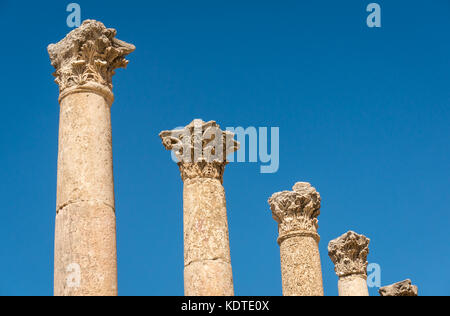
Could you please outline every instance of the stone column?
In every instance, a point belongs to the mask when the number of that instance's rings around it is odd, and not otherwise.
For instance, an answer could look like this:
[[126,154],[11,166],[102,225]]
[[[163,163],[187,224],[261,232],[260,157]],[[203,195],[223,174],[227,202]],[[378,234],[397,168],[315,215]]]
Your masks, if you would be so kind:
[[225,167],[227,163],[226,156],[239,148],[239,144],[234,139],[234,133],[223,132],[217,124],[213,121],[206,123],[201,120],[195,120],[183,129],[161,132],[160,136],[166,149],[172,150],[176,156],[184,185],[183,199],[184,209],[184,282],[186,296],[230,296],[234,295],[229,242],[228,226],[225,193],[223,185],[223,176]]
[[417,297],[418,295],[418,287],[412,284],[411,279],[410,281],[409,279],[404,281],[396,283],[392,285],[380,288],[379,292],[380,296],[391,297],[399,296],[400,297]]
[[112,77],[116,68],[125,68],[128,62],[124,57],[136,48],[115,38],[116,33],[115,29],[108,29],[100,22],[87,20],[79,28],[72,31],[61,41],[48,47],[51,63],[57,71],[53,74],[60,89],[60,118],[57,187],[57,207],[56,214],[54,292],[55,296],[110,296],[117,295],[116,229],[113,176],[110,107],[113,102]]
[[369,247],[370,240],[364,236],[351,231],[350,231],[329,243],[328,249],[329,255],[335,266],[335,271],[339,278],[338,284],[339,296],[369,296],[369,293],[367,283],[367,267],[368,265],[367,258],[369,251],[368,245]]
[[324,296],[320,256],[318,245],[320,238],[317,232],[318,228],[318,217],[320,213],[321,196],[309,183],[303,183],[299,182],[293,187],[293,191],[287,191],[276,193],[268,200],[272,211],[273,218],[277,221],[279,233],[278,244],[280,245],[283,292],[284,296]]

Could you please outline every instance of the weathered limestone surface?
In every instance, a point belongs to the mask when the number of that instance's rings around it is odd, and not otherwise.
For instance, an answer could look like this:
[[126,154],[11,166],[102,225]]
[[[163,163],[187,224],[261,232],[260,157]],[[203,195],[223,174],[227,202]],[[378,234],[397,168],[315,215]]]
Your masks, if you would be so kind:
[[[117,294],[116,235],[115,216],[112,208],[100,202],[91,201],[87,202],[72,203],[59,212],[56,218],[55,263],[55,295],[60,296],[113,296]],[[80,270],[80,284],[71,286],[69,282],[73,272],[70,268],[72,264],[78,265]]]
[[[56,228],[55,237],[55,283],[54,294],[58,296],[117,295],[116,223],[115,214],[110,107],[114,99],[112,91],[112,77],[116,68],[124,67],[128,64],[124,57],[134,50],[134,46],[123,42],[115,38],[116,33],[115,29],[108,29],[100,22],[87,20],[80,27],[71,32],[59,43],[50,45],[48,49],[51,61],[56,70],[54,74],[60,89],[60,117],[58,167]],[[78,266],[80,270],[80,282],[69,282],[73,266]]]
[[338,284],[339,294],[341,296],[369,296],[369,293],[367,285],[367,258],[369,251],[368,245],[369,247],[370,240],[364,236],[351,231],[330,242],[328,248],[329,255],[335,266],[335,271],[339,278]]
[[339,296],[369,296],[369,293],[367,283],[367,277],[365,278],[361,275],[347,275],[349,276],[340,277],[338,283],[338,288]]
[[219,126],[213,121],[205,123],[201,120],[196,120],[181,130],[168,131],[162,132],[160,136],[166,149],[174,151],[179,161],[179,166],[184,185],[183,201],[184,207],[184,279],[186,296],[230,296],[234,295],[230,253],[225,193],[222,183],[226,160],[226,155],[238,149],[239,145],[233,138],[234,134],[221,131]]
[[409,279],[404,281],[396,283],[392,285],[380,288],[379,292],[381,296],[388,296],[386,297],[393,296],[397,296],[402,297],[407,296],[411,296],[413,297],[418,296],[418,287],[412,284],[411,279],[410,281]]
[[318,228],[318,222],[317,218],[320,213],[320,205],[321,201],[320,194],[308,183],[299,182],[293,187],[293,191],[287,191],[276,193],[268,200],[271,208],[273,217],[278,222],[279,236],[278,241],[280,248],[281,265],[283,289],[283,295],[288,296],[324,296],[321,265],[318,245],[320,238],[317,232]]

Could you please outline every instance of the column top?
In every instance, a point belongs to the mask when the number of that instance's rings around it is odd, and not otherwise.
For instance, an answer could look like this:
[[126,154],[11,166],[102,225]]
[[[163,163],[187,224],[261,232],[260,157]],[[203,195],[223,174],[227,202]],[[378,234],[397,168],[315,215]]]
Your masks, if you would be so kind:
[[278,243],[281,244],[281,242],[290,237],[304,235],[311,236],[319,240],[317,232],[318,228],[318,221],[317,217],[320,215],[321,199],[319,192],[308,183],[303,182],[299,182],[294,185],[293,191],[284,191],[273,194],[268,202],[271,208],[273,218],[278,223],[279,229],[279,236]]
[[159,134],[165,149],[173,151],[178,161],[183,181],[186,179],[199,178],[214,178],[223,181],[224,168],[227,163],[226,156],[239,149],[240,145],[234,138],[234,133],[227,131],[222,131],[219,125],[214,121],[205,122],[201,119],[196,119],[183,128],[168,131],[164,131]]
[[412,284],[411,280],[407,279],[407,280],[396,283],[392,285],[380,288],[379,292],[381,296],[418,296],[418,287]]
[[128,61],[124,57],[135,50],[135,46],[124,42],[116,38],[116,30],[111,28],[106,28],[103,23],[93,20],[86,20],[80,27],[70,32],[64,39],[57,43],[48,46],[48,51],[52,65],[56,70],[53,75],[56,77],[55,82],[59,85],[60,93],[60,101],[69,94],[75,92],[84,92],[88,91],[98,93],[105,97],[110,106],[113,102],[112,83],[112,78],[117,68],[126,68]]
[[370,239],[369,239],[363,235],[360,235],[352,231],[350,231],[336,239],[331,241],[328,246],[328,250],[329,256],[335,265],[336,274],[340,277],[344,277],[350,275],[361,275],[367,278],[367,267],[368,265],[367,258],[369,251],[369,247]]

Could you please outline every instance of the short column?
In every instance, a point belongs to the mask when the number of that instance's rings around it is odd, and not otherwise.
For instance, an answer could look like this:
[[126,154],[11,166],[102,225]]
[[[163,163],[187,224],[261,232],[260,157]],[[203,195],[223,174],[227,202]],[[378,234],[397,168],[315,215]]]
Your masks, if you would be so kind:
[[184,210],[184,283],[186,296],[234,296],[232,269],[231,264],[225,191],[222,184],[225,167],[227,163],[226,156],[238,149],[239,145],[233,138],[234,134],[222,131],[215,121],[206,122],[199,120],[195,120],[183,129],[162,132],[160,136],[166,149],[174,151],[184,184],[183,200]]
[[280,247],[281,264],[283,291],[283,296],[324,296],[321,265],[319,250],[318,246],[320,238],[317,232],[318,228],[318,217],[320,213],[320,205],[321,201],[320,194],[308,183],[299,182],[293,187],[293,191],[285,191],[276,193],[268,200],[272,211],[273,218],[277,221],[279,233],[278,243]]
[[407,279],[407,280],[400,282],[396,283],[392,285],[380,288],[379,292],[380,296],[388,296],[386,297],[393,296],[400,296],[400,297],[404,296],[409,297],[407,296],[417,297],[418,295],[418,287],[412,284],[411,280]]
[[335,271],[339,278],[338,284],[339,296],[369,296],[369,293],[367,283],[367,258],[369,251],[368,245],[369,247],[370,240],[364,236],[351,231],[350,231],[329,243],[328,250],[329,256],[335,265]]

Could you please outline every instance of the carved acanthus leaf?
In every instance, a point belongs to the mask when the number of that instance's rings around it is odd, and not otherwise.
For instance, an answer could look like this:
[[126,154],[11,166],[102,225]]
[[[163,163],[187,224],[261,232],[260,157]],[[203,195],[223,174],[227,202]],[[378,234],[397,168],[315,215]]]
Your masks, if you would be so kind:
[[369,247],[370,239],[364,236],[351,231],[350,231],[329,243],[328,248],[329,256],[335,265],[336,274],[340,277],[357,274],[367,276],[367,264],[368,266],[367,258],[369,251]]
[[48,50],[52,65],[56,70],[54,74],[56,83],[59,85],[61,92],[70,87],[82,86],[90,82],[94,82],[112,90],[112,78],[117,68],[125,68],[129,62],[124,58],[136,49],[133,45],[126,43],[115,38],[116,34],[116,30],[110,28],[106,28],[102,23],[92,20],[86,20],[80,27],[72,31],[62,40],[58,43],[49,45]]
[[279,233],[281,238],[285,235],[291,234],[297,232],[310,232],[316,234],[318,229],[318,220],[317,218],[320,214],[320,208],[321,198],[319,193],[308,183],[300,183],[295,184],[293,191],[287,191],[276,193],[268,200],[272,211],[272,215],[279,225]]
[[188,179],[201,178],[206,178],[217,179],[221,181],[223,180],[223,177],[226,163],[219,162],[215,161],[211,162],[204,161],[200,161],[196,163],[191,163],[179,162],[178,164],[180,169],[182,180],[184,181]]
[[160,137],[164,146],[168,150],[172,150],[179,161],[179,165],[183,180],[193,178],[203,177],[204,178],[214,178],[222,180],[225,166],[227,163],[226,156],[239,149],[239,143],[234,138],[234,134],[230,132],[221,130],[219,125],[215,121],[205,122],[200,119],[196,119],[184,128],[170,131],[164,131],[160,133]]

